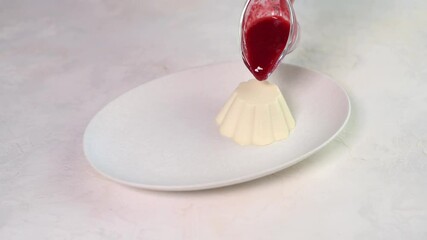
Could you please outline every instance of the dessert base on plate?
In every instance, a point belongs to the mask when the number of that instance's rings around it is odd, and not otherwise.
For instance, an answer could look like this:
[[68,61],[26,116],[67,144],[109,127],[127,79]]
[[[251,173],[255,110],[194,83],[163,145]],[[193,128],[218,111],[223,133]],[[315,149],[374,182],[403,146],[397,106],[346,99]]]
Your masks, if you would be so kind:
[[149,82],[129,91],[108,104],[91,120],[84,134],[84,151],[89,162],[99,173],[117,182],[136,187],[159,190],[182,191],[216,188],[248,181],[280,171],[304,159],[326,145],[342,130],[350,115],[350,103],[347,93],[330,78],[320,73],[296,66],[281,64],[269,80],[278,86],[284,95],[298,126],[292,132],[286,140],[263,146],[241,146],[229,139],[225,138],[219,133],[215,118],[225,102],[238,84],[251,78],[251,74],[239,61],[196,68],[166,76]]
[[226,137],[232,138],[236,142],[241,145],[267,145],[277,141],[286,139],[295,126],[295,122],[290,110],[278,86],[267,81],[258,81],[254,79],[240,83],[229,99],[216,117],[216,121],[219,126],[220,133]]

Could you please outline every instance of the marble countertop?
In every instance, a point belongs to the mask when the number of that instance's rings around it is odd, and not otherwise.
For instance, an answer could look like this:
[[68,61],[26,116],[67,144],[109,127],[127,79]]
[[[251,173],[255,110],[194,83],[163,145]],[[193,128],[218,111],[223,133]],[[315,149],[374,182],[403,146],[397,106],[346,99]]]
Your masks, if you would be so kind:
[[349,123],[340,136],[319,153],[284,171],[252,182],[214,190],[182,193],[174,193],[139,190],[114,183],[95,172],[85,159],[82,148],[82,135],[88,122],[100,108],[119,95],[149,80],[194,66],[239,59],[238,22],[244,1],[149,0],[144,1],[84,0],[10,0],[1,2],[0,15],[0,239],[235,239],[427,239],[427,14],[427,1],[381,0],[374,1],[302,0],[294,3],[302,29],[302,37],[298,49],[286,58],[286,62],[321,71],[333,77],[348,90],[352,100],[353,112]]

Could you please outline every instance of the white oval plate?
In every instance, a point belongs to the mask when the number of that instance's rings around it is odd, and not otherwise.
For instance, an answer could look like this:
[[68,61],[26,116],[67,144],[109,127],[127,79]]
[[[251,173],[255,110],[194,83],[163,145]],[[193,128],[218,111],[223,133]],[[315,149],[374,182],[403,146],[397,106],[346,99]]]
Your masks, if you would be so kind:
[[215,122],[216,115],[238,84],[252,77],[241,61],[201,67],[173,74],[144,84],[124,94],[104,107],[90,122],[84,134],[84,151],[91,165],[103,175],[115,181],[131,186],[150,189],[176,191],[196,190],[214,188],[244,182],[274,173],[297,163],[320,149],[333,139],[345,125],[350,115],[350,103],[347,93],[327,76],[300,67],[281,64],[270,79],[280,87],[296,120],[296,127],[288,139],[266,146],[240,146],[229,139],[221,136]]

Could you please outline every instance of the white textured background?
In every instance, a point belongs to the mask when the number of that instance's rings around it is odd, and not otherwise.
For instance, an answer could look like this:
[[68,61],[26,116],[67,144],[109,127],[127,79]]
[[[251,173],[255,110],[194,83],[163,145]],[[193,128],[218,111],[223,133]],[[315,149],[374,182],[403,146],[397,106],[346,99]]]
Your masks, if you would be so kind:
[[240,0],[125,0],[121,1],[107,0],[0,0],[0,239],[259,239],[427,239],[427,2],[423,0],[297,0],[295,5],[303,32],[299,48],[285,61],[324,72],[335,78],[349,91],[353,105],[353,114],[344,132],[323,150],[309,159],[280,173],[252,182],[216,190],[185,193],[169,193],[139,190],[119,185],[100,176],[92,170],[83,156],[82,135],[86,124],[101,107],[122,93],[151,79],[190,67],[223,61],[239,59],[238,26],[240,12],[244,3]]

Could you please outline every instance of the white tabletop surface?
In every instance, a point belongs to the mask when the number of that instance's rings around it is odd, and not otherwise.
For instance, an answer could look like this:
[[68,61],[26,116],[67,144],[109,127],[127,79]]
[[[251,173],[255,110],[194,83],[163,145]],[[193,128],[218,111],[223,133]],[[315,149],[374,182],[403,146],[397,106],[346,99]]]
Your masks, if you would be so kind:
[[358,0],[350,1],[328,0],[297,0],[295,5],[302,30],[302,37],[299,48],[284,61],[320,71],[332,76],[347,89],[352,99],[353,111],[349,124],[340,136],[320,152],[299,164],[281,172],[249,183],[208,191],[174,193],[140,190],[120,185],[101,176],[90,167],[83,154],[82,135],[88,122],[99,109],[120,94],[154,78],[195,66],[239,59],[238,24],[243,1],[214,0],[125,0],[60,0],[11,0],[1,1],[0,14],[0,239],[264,239],[427,239],[427,0]]

